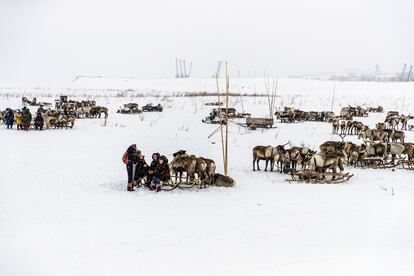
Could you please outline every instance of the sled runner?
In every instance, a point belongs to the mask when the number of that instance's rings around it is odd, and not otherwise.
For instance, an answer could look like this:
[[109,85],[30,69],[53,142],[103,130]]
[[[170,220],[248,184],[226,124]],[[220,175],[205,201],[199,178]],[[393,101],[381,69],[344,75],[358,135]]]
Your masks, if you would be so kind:
[[290,174],[291,178],[292,179],[288,179],[285,181],[292,182],[302,182],[312,184],[337,184],[345,182],[349,180],[353,175],[354,174],[344,173],[338,173],[326,172],[322,173],[313,171],[305,170],[300,170],[298,171]]
[[400,160],[401,167],[402,169],[414,171],[414,161],[412,160],[402,160],[401,162]]

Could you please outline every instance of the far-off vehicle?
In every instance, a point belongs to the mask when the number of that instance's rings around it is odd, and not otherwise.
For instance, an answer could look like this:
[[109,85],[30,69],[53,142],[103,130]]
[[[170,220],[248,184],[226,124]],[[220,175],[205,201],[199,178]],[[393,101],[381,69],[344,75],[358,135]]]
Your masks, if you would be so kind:
[[247,118],[251,116],[251,114],[249,113],[241,113],[237,112],[235,108],[228,108],[223,107],[219,108],[216,108],[211,111],[209,116],[202,120],[202,122],[207,123],[219,124],[220,123],[225,123],[226,119],[226,114],[227,112],[227,117],[228,119],[241,118]]
[[126,114],[137,114],[142,113],[142,110],[140,110],[137,103],[127,103],[129,104],[124,104],[124,107],[119,109],[117,112],[117,113]]
[[221,117],[216,109],[213,109],[210,113],[210,115],[203,119],[202,120],[203,123],[216,124],[225,124],[226,122],[227,121],[223,118],[226,116],[222,117]]
[[163,107],[160,105],[162,104],[154,105],[151,103],[148,104],[142,107],[142,110],[145,112],[161,112],[163,111]]

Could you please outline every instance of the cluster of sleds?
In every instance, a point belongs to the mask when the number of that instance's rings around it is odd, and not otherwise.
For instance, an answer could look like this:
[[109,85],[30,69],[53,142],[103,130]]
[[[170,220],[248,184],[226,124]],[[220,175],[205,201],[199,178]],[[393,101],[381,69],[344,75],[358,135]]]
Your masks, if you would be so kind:
[[[285,145],[274,146],[258,146],[253,149],[253,170],[259,169],[259,160],[266,160],[266,170],[270,161],[272,171],[275,165],[279,172],[288,173],[291,177],[290,181],[303,181],[309,183],[341,183],[349,180],[353,175],[344,172],[344,165],[346,164],[354,167],[379,169],[398,168],[409,170],[414,170],[414,143],[406,142],[404,130],[409,129],[408,120],[413,119],[413,116],[401,115],[396,111],[389,111],[384,122],[380,122],[372,129],[358,121],[346,120],[337,121],[334,117],[332,121],[332,132],[339,135],[342,141],[328,141],[320,145],[320,152],[313,151],[305,147],[292,147],[286,150]],[[364,110],[357,108],[347,108],[341,111],[342,118],[351,118],[355,116],[367,116]],[[360,145],[344,140],[347,135],[358,135],[358,138],[364,140]],[[382,107],[366,109],[372,112],[383,112]],[[344,113],[351,112],[351,117]],[[297,169],[299,163],[301,168]]]
[[183,149],[173,154],[173,158],[170,163],[167,157],[158,153],[152,154],[150,163],[148,164],[145,159],[145,155],[133,144],[127,149],[122,158],[123,163],[127,166],[128,180],[127,191],[134,191],[136,187],[146,187],[157,192],[162,191],[170,191],[178,188],[183,189],[196,187],[205,188],[210,185],[231,187],[235,184],[234,180],[227,176],[216,173],[216,166],[213,160],[188,154]]

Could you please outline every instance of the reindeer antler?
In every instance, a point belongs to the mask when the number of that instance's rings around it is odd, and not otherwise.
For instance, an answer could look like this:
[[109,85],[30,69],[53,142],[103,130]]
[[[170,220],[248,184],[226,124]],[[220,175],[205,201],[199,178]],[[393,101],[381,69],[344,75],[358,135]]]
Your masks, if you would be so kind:
[[339,134],[338,135],[341,139],[343,143],[344,141],[345,136],[346,138],[346,134]]

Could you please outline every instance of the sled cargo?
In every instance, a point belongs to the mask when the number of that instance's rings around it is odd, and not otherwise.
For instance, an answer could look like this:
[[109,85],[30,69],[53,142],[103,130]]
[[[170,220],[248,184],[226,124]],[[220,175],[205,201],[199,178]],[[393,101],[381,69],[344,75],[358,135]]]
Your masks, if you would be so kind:
[[249,127],[256,127],[265,128],[269,128],[273,127],[274,122],[273,118],[265,118],[251,117],[247,117],[246,120],[246,126]]

